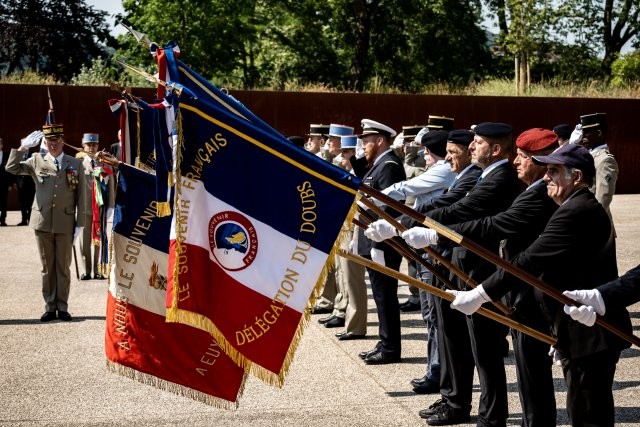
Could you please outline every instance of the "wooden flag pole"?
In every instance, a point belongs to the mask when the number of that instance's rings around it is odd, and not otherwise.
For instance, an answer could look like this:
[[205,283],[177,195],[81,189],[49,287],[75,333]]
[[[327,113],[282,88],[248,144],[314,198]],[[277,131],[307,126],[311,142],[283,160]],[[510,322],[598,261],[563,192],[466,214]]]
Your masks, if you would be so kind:
[[[451,301],[456,298],[445,291],[404,274],[359,256],[340,249],[338,255],[381,273],[406,282],[410,284],[433,294],[438,297]],[[477,313],[538,339],[543,342],[550,345],[554,345],[556,340],[535,330],[506,317],[480,306]]]
[[[557,289],[543,282],[536,277],[525,271],[512,265],[510,262],[501,258],[497,255],[449,228],[419,213],[400,202],[365,184],[361,184],[359,188],[363,193],[376,199],[430,228],[431,228],[441,235],[466,248],[525,282],[549,296],[566,305],[576,306],[577,302],[563,294]],[[596,319],[596,323],[610,332],[636,346],[640,348],[640,338],[621,330],[615,325],[603,316],[597,315]]]
[[[424,248],[424,250],[428,255],[435,259],[456,275],[458,277],[464,281],[464,283],[473,288],[477,287],[479,284],[460,269],[454,265],[446,258],[436,251],[429,247]],[[369,200],[365,198],[360,199],[365,205],[371,209],[380,217],[386,220],[401,232],[407,230],[404,226]],[[508,315],[513,312],[500,301],[492,301],[493,305],[500,310],[503,314]],[[361,209],[360,215],[367,219],[369,223],[375,220],[365,211]],[[418,262],[423,259],[416,251],[415,255],[410,255],[407,257]],[[450,284],[447,286],[454,290],[458,290],[452,285]],[[434,274],[436,272],[425,265],[425,267],[430,269]],[[404,241],[401,242],[408,247]]]

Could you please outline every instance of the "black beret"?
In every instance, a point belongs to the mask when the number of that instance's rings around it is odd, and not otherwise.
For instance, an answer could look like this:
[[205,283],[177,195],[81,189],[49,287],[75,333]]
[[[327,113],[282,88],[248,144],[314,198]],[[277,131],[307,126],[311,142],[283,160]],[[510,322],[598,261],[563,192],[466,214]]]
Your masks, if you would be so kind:
[[568,124],[559,124],[553,128],[553,132],[561,138],[569,140],[568,139],[570,138],[572,131],[573,133],[574,128]]
[[506,136],[512,133],[512,127],[508,124],[504,123],[488,122],[484,122],[477,125],[474,129],[475,134],[480,136],[493,138],[497,138]]
[[468,147],[473,140],[475,135],[473,132],[466,129],[460,129],[458,130],[454,130],[448,133],[448,140],[456,144],[463,145]]
[[431,130],[423,135],[421,139],[420,143],[424,146],[431,152],[440,157],[445,157],[446,153],[446,148],[447,138],[449,133],[444,130]]

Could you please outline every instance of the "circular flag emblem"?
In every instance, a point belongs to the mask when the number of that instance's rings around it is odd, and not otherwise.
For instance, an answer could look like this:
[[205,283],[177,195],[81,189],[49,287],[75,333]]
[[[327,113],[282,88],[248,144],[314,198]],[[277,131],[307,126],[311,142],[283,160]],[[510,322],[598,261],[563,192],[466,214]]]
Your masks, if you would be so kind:
[[237,271],[248,267],[255,259],[258,247],[258,242],[256,230],[248,218],[237,212],[225,211],[215,215],[210,219],[208,230],[209,242],[212,253],[217,262],[225,269],[231,271]]

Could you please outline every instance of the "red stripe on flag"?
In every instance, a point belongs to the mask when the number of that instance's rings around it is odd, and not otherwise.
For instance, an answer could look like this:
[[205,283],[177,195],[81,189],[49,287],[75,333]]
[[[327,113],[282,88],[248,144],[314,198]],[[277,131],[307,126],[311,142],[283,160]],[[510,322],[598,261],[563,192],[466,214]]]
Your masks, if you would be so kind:
[[236,402],[241,392],[244,382],[244,372],[226,355],[208,333],[185,325],[174,323],[165,323],[165,318],[116,298],[108,291],[105,342],[105,350],[107,359],[113,362],[172,383],[232,402]]
[[[210,260],[209,251],[195,245],[181,244],[181,255],[190,261],[180,268],[188,267],[188,271],[180,273],[179,280],[180,291],[178,295],[180,309],[206,316],[231,345],[248,359],[274,373],[280,373],[292,341],[302,317],[301,313],[275,300],[276,296],[269,298],[233,279],[217,263]],[[167,292],[167,307],[171,307],[173,291],[173,269],[169,267],[169,288]],[[174,256],[178,251],[172,239],[169,254],[169,266],[174,265]],[[198,286],[196,298],[192,298],[189,287],[193,285]],[[279,298],[286,303],[286,298],[283,293]]]

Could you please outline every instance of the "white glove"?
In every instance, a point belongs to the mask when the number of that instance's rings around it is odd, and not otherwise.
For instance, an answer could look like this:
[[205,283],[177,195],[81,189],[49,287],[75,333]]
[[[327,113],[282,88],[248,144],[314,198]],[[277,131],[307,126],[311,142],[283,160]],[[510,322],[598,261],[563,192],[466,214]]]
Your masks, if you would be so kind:
[[560,357],[554,346],[552,345],[549,350],[548,355],[553,358],[553,363],[557,365],[557,366],[561,366],[562,365]]
[[589,290],[584,290],[564,291],[563,294],[579,303],[585,304],[578,306],[574,306],[564,305],[564,312],[574,320],[587,326],[594,326],[597,316],[597,314],[604,315],[606,311],[606,308],[600,292],[596,289]]
[[383,250],[372,248],[370,252],[372,261],[381,265],[385,266],[385,259]]
[[112,223],[113,221],[114,212],[114,208],[107,208],[106,213],[106,221]]
[[32,148],[38,146],[41,142],[44,137],[44,133],[41,131],[34,131],[24,138],[22,138],[21,143],[21,147],[30,148]]
[[356,147],[356,151],[355,155],[356,159],[360,159],[366,156],[363,148],[363,143],[362,139],[358,138],[357,140]]
[[455,296],[455,300],[451,303],[451,307],[467,315],[470,315],[474,313],[480,308],[482,304],[491,300],[484,290],[481,284],[475,288],[469,291],[463,291],[447,290],[446,292]]
[[348,246],[348,252],[351,253],[355,253],[355,246],[356,246],[354,241],[352,240],[350,240]]
[[[564,291],[563,294],[579,303],[589,306],[593,307],[596,313],[600,315],[604,315],[606,311],[605,303],[600,292],[596,289],[590,289],[586,290],[582,290]],[[567,311],[565,307],[565,312]]]
[[75,241],[81,232],[83,227],[77,227],[77,226],[74,228],[73,241]]
[[582,305],[578,307],[565,305],[564,308],[564,312],[570,316],[574,320],[587,326],[593,326],[597,317],[595,309],[591,306],[586,305]]
[[406,243],[414,248],[420,249],[437,243],[438,241],[437,233],[433,230],[428,228],[422,227],[414,227],[410,229],[403,232],[401,236],[406,242]]
[[572,132],[569,139],[569,143],[573,144],[577,144],[581,141],[582,137],[582,128],[581,124],[577,124],[575,128]]
[[366,237],[376,242],[381,242],[390,238],[396,236],[396,231],[395,227],[385,220],[378,220],[371,223],[364,233]]

